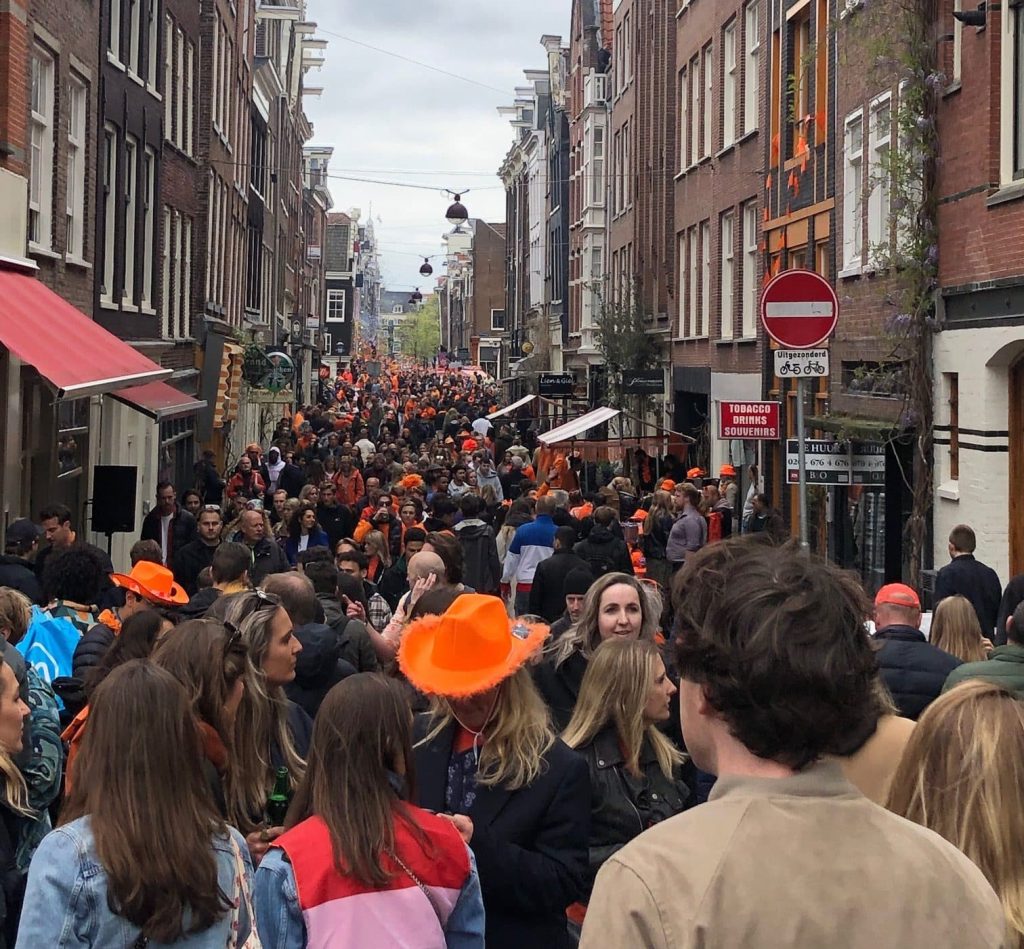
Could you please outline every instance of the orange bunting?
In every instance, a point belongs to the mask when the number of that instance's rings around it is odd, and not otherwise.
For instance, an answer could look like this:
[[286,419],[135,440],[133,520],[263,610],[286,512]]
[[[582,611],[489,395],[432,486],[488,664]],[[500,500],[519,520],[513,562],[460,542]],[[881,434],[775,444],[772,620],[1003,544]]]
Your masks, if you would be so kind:
[[769,208],[765,207],[763,210],[763,222],[769,222]]
[[771,138],[771,161],[772,165],[776,165],[779,163],[780,151],[780,135],[778,132]]
[[770,190],[772,186],[772,175],[769,173],[766,178],[765,186],[766,190]]
[[785,230],[783,228],[779,233],[776,249],[780,251],[787,246]]

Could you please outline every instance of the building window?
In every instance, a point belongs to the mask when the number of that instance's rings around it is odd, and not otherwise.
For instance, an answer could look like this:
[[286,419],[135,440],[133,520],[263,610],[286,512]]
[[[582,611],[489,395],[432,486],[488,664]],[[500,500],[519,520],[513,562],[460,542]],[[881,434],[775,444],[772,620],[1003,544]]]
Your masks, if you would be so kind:
[[721,326],[720,335],[722,339],[732,339],[734,334],[734,252],[734,213],[730,210],[720,216],[720,306]]
[[170,261],[171,231],[171,210],[165,206],[163,210],[162,251],[161,250],[162,269],[161,336],[166,339],[171,337],[171,303],[172,295]]
[[103,183],[104,217],[104,256],[103,283],[101,293],[102,299],[108,303],[114,303],[114,274],[117,196],[118,146],[117,130],[111,125],[107,123],[104,128]]
[[813,103],[811,97],[811,85],[813,54],[810,24],[810,5],[798,13],[790,22],[791,78],[790,102],[793,120],[790,132],[790,156],[794,158],[802,149],[809,128],[804,119],[813,111]]
[[129,44],[127,66],[129,73],[139,77],[141,72],[140,63],[141,29],[142,28],[140,7],[142,0],[129,0],[130,7],[129,16]]
[[745,41],[744,86],[744,107],[743,130],[747,133],[754,131],[758,126],[760,79],[760,0],[753,0],[746,5],[744,17],[745,21],[744,36]]
[[147,83],[151,91],[156,92],[158,62],[157,61],[159,24],[158,5],[157,0],[149,0],[148,13],[147,46],[146,56],[147,64]]
[[404,308],[400,305],[394,305],[392,309],[392,315],[402,315],[404,312]]
[[172,18],[168,14],[165,18],[164,29],[164,136],[166,140],[173,141],[173,108],[172,104],[173,94],[173,42],[174,30]]
[[680,73],[679,82],[679,101],[680,105],[679,128],[680,137],[679,144],[680,172],[686,169],[690,166],[689,150],[689,103],[688,72],[685,67]]
[[183,335],[181,329],[183,300],[181,275],[182,269],[183,218],[180,212],[176,210],[173,212],[174,224],[174,240],[172,254],[172,267],[175,277],[176,291],[174,297],[174,303],[172,316],[173,322],[173,332],[175,337],[179,338]]
[[678,302],[678,324],[677,337],[685,337],[687,332],[687,309],[688,295],[689,263],[687,255],[687,236],[685,230],[677,235],[677,258],[679,271]]
[[191,308],[192,274],[191,264],[192,258],[192,240],[193,222],[191,217],[184,217],[184,224],[182,274],[180,295],[182,312],[181,335],[185,338],[191,337]]
[[194,98],[195,47],[193,43],[187,41],[185,55],[185,66],[183,90],[185,120],[182,147],[186,154],[193,155]]
[[152,309],[153,299],[153,251],[154,247],[155,205],[156,156],[154,151],[147,147],[144,154],[143,231],[142,285],[141,308]]
[[702,337],[708,336],[709,332],[711,292],[711,224],[709,220],[701,223],[700,228],[700,246],[702,258],[701,273],[700,330],[698,334]]
[[757,284],[758,248],[757,234],[758,226],[757,203],[755,199],[743,204],[743,268],[741,284],[742,288],[742,318],[741,337],[747,339],[755,338],[757,334],[756,325],[759,306],[759,297]]
[[946,381],[949,421],[949,481],[959,481],[959,390],[957,373],[943,373]]
[[870,190],[867,203],[869,252],[873,253],[877,250],[888,250],[890,225],[889,217],[890,209],[890,164],[888,159],[891,137],[891,99],[888,94],[872,101],[870,109],[868,186]]
[[604,207],[604,145],[605,127],[596,124],[592,130],[593,135],[592,160],[590,167],[590,181],[591,205],[597,207]]
[[702,109],[703,126],[702,143],[702,157],[710,156],[712,149],[712,123],[716,102],[713,94],[714,62],[713,44],[709,43],[705,47],[702,54],[704,95]]
[[67,161],[66,208],[66,240],[65,253],[70,257],[82,260],[85,254],[84,234],[85,202],[85,163],[87,95],[87,87],[77,78],[72,76],[68,83],[67,120],[68,150]]
[[1000,117],[1002,146],[1001,151],[1001,182],[1006,184],[1024,177],[1024,4],[1016,0],[1011,0],[1002,18],[1003,30],[1000,46],[1008,54],[1001,57],[1001,100]]
[[29,199],[29,242],[41,248],[50,249],[52,245],[52,186],[54,174],[54,61],[48,54],[37,48],[32,52],[31,73],[31,153]]
[[701,127],[700,108],[702,97],[702,88],[699,55],[691,59],[689,67],[690,85],[690,109],[689,164],[691,165],[697,162],[702,154],[700,144],[700,131]]
[[135,297],[135,281],[137,208],[138,142],[130,136],[125,137],[125,172],[124,179],[125,211],[125,224],[123,301],[129,305],[134,305]]
[[506,327],[506,311],[503,309],[491,309],[491,331],[504,331]]
[[121,49],[121,6],[122,0],[110,0],[109,36],[108,37],[108,49],[115,61],[120,61]]
[[327,306],[326,321],[330,323],[345,323],[346,291],[341,289],[327,289]]
[[843,270],[851,270],[863,264],[863,209],[861,200],[863,188],[863,110],[858,110],[846,118],[845,125],[844,178],[843,197]]
[[699,257],[698,228],[694,226],[689,229],[688,236],[688,277],[687,282],[689,290],[688,320],[689,324],[687,335],[693,337],[697,336],[699,331],[698,320],[699,290]]
[[632,179],[631,154],[631,141],[630,137],[632,129],[630,123],[624,123],[622,130],[623,152],[622,177],[623,199],[623,208],[628,208],[632,206],[632,193],[631,189]]
[[184,35],[181,29],[175,29],[175,56],[176,76],[174,89],[175,107],[175,128],[174,143],[180,149],[185,150],[184,125],[184,83],[185,79],[184,58],[184,48],[185,42]]
[[723,114],[722,147],[728,147],[735,141],[738,82],[737,51],[737,22],[734,18],[723,30],[723,84],[722,97]]

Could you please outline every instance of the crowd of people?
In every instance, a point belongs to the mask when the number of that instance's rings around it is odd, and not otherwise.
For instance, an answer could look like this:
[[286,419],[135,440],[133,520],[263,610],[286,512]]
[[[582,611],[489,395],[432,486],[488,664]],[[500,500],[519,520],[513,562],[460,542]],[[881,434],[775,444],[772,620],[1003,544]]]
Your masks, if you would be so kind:
[[356,362],[330,407],[311,407],[280,424],[267,445],[250,444],[229,473],[205,455],[188,492],[163,482],[124,572],[76,534],[71,513],[57,504],[9,526],[0,581],[0,947],[484,947],[845,946],[1024,947],[1024,893],[1018,869],[1024,822],[1024,583],[996,589],[967,526],[954,529],[939,604],[925,633],[917,591],[888,583],[870,600],[854,577],[790,544],[753,471],[743,499],[731,465],[713,477],[642,456],[596,488],[581,459],[536,444],[528,423],[485,418],[501,408],[497,392],[478,377],[387,369],[372,377]]

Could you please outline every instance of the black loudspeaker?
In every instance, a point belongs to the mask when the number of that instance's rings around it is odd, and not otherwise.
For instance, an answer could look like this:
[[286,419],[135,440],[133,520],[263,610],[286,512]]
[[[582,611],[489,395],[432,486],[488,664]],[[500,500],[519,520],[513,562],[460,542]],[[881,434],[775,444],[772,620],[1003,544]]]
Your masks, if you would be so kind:
[[93,470],[92,527],[95,533],[109,534],[135,531],[135,518],[138,470],[136,466],[96,465]]

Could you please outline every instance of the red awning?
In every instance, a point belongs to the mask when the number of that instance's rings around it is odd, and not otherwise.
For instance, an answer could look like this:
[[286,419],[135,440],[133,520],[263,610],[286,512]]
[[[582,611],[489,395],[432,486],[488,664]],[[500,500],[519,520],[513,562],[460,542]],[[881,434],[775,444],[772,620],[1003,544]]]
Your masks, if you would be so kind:
[[159,421],[190,415],[195,413],[206,407],[207,403],[184,393],[166,382],[153,382],[128,388],[116,390],[110,393],[113,398],[139,411],[153,419]]
[[25,363],[35,368],[57,391],[58,398],[81,398],[169,377],[172,370],[164,369],[96,323],[24,270],[0,268],[0,343]]

